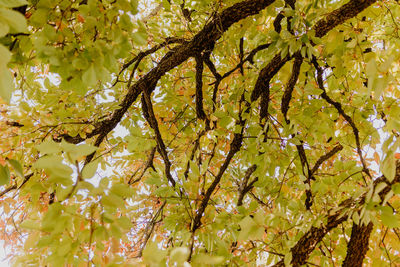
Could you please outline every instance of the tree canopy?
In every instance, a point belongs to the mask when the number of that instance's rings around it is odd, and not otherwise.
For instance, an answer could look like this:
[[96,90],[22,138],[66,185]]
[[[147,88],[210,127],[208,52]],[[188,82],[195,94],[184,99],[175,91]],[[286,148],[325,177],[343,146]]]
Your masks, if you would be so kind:
[[21,266],[359,266],[400,266],[400,164],[398,160],[400,121],[400,4],[394,0],[275,0],[98,0],[0,0],[0,214],[0,231],[12,263]]

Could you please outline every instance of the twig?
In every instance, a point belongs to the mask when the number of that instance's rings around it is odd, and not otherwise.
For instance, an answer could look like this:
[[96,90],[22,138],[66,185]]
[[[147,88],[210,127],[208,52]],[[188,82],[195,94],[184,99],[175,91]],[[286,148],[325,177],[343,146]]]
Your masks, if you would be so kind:
[[161,135],[156,117],[155,117],[149,93],[145,90],[142,95],[142,108],[144,116],[155,133],[157,145],[157,149],[164,161],[165,168],[165,172],[166,176],[172,187],[175,187],[176,182],[175,181],[171,174],[171,163],[168,157],[168,152],[166,151],[166,147]]
[[317,83],[319,87],[322,91],[321,96],[324,100],[330,104],[335,107],[338,112],[350,125],[353,131],[356,143],[357,151],[363,168],[363,172],[366,173],[372,180],[372,176],[370,173],[362,153],[359,135],[359,131],[354,122],[352,118],[345,113],[342,107],[341,103],[338,102],[329,97],[326,92],[323,82],[323,71],[321,67],[319,65],[315,57],[314,57],[312,61],[317,71]]

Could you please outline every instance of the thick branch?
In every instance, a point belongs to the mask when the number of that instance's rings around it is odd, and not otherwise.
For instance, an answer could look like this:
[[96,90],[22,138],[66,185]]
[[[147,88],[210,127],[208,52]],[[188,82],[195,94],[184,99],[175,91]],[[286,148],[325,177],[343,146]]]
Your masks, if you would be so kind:
[[[360,221],[358,225],[353,223],[351,236],[347,246],[347,253],[344,261],[342,266],[347,267],[361,267],[366,254],[368,250],[369,237],[373,229],[373,223],[371,222],[365,224]],[[383,176],[382,176],[374,181],[374,192],[377,185],[383,182],[388,185],[381,191],[378,194],[380,198],[380,204],[382,205],[386,196],[390,191],[393,184],[400,182],[400,162],[397,162],[395,179],[391,183]],[[365,197],[363,201],[365,203]]]
[[[176,43],[183,44],[186,42],[184,39],[175,37],[168,37],[163,43],[155,45],[155,46],[143,52],[141,52],[136,56],[132,59],[123,65],[118,75],[119,76],[125,70],[134,63],[136,62],[134,69],[131,75],[132,77],[134,72],[134,71],[138,66],[142,59],[148,55],[155,53],[155,52],[164,47],[170,44]],[[116,81],[114,85],[118,82],[118,77]]]
[[298,79],[300,73],[300,69],[303,61],[303,58],[300,53],[296,53],[292,68],[292,73],[286,86],[286,88],[282,97],[281,110],[285,120],[288,125],[289,121],[287,117],[287,113],[289,109],[290,99],[291,101],[293,91]]
[[[283,66],[286,62],[290,60],[290,59],[289,55],[282,59],[280,53],[274,56],[274,57],[269,64],[261,70],[258,77],[253,91],[251,95],[251,101],[253,102],[257,100],[261,95],[263,91],[269,90],[269,84],[270,80],[274,77]],[[269,91],[267,97],[269,98]],[[266,109],[267,110],[268,108],[268,103]]]
[[[244,37],[240,38],[239,49],[239,56],[240,62],[243,62],[244,54],[244,38],[242,38]],[[243,76],[244,74],[243,63],[240,67],[240,71]]]
[[322,37],[328,33],[331,30],[345,21],[356,16],[365,9],[377,1],[375,0],[353,0],[344,5],[325,16],[325,18],[318,21],[313,28],[315,31],[315,37]]
[[[179,46],[168,52],[161,60],[158,65],[141,78],[129,88],[128,92],[120,104],[119,108],[113,112],[109,118],[96,124],[94,130],[85,137],[88,138],[101,134],[106,135],[115,128],[131,105],[135,102],[140,93],[146,89],[150,92],[154,91],[155,86],[160,78],[167,72],[178,66],[190,58],[210,47],[217,40],[235,23],[250,16],[257,14],[275,1],[272,0],[247,0],[235,4],[225,9],[214,17],[190,42]],[[78,135],[74,137],[67,135],[62,136],[67,142],[74,143],[79,143],[86,140]]]
[[373,223],[371,222],[366,225],[358,225],[353,223],[350,241],[348,244],[346,257],[342,265],[344,267],[361,267],[366,254],[368,249],[369,238],[371,233],[373,229]]
[[[357,212],[360,208],[361,205],[365,204],[367,193],[365,193],[359,199],[355,199],[350,198],[342,202],[336,210],[327,217],[327,223],[319,227],[312,226],[309,231],[305,233],[291,250],[292,256],[292,266],[297,267],[306,263],[306,261],[311,253],[328,232],[335,228],[340,224],[348,220],[349,214],[345,210],[352,210]],[[396,174],[394,179],[391,183],[383,176],[380,177],[373,182],[375,191],[376,186],[382,182],[386,183],[386,187],[379,193],[380,198],[383,200],[390,191],[393,184],[400,182],[400,162],[396,162]],[[275,266],[283,267],[284,263],[283,260],[274,265]],[[364,229],[363,232],[367,233]]]
[[299,144],[301,145],[296,145],[296,146],[299,156],[301,163],[303,175],[307,178],[306,179],[303,183],[308,184],[309,188],[304,192],[306,192],[306,196],[305,205],[307,210],[311,210],[310,209],[312,205],[312,201],[311,182],[312,177],[311,173],[310,168],[304,148],[303,144]]
[[196,93],[195,97],[196,107],[196,113],[198,118],[202,120],[206,120],[206,115],[204,111],[203,104],[203,88],[202,90],[203,85],[203,81],[202,79],[204,66],[203,65],[203,60],[200,54],[199,54],[195,56],[196,64]]
[[[354,17],[368,7],[373,4],[376,0],[354,0],[333,11],[320,20],[314,25],[313,29],[315,32],[316,37],[322,37],[328,33],[332,29],[341,24],[347,20]],[[251,96],[251,101],[256,101],[260,97],[262,92],[270,81],[286,62],[290,60],[289,55],[282,59],[279,51],[268,65],[261,70],[255,86]]]

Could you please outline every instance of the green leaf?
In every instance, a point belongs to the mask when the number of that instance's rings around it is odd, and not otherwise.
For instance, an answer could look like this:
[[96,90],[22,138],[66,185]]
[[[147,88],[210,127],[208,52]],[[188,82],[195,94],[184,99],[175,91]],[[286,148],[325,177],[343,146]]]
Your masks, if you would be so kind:
[[77,145],[68,143],[63,140],[60,144],[60,146],[64,152],[68,153],[69,156],[72,161],[78,160],[80,158],[91,154],[97,150],[97,147],[89,144],[85,144]]
[[115,184],[111,187],[110,192],[114,193],[114,194],[119,196],[125,198],[131,197],[133,194],[133,189],[128,186],[129,185],[123,184]]
[[10,31],[12,33],[22,33],[27,31],[27,26],[25,18],[22,14],[16,11],[9,9],[4,8],[0,8],[0,19],[5,22],[9,25]]
[[89,86],[92,86],[96,84],[97,80],[95,69],[94,65],[92,63],[89,68],[83,73],[82,78],[83,82]]
[[386,156],[381,166],[381,171],[386,178],[391,182],[395,178],[396,170],[396,160],[394,156],[393,152],[389,151]]
[[202,266],[207,265],[211,265],[222,264],[224,261],[224,257],[222,256],[215,256],[207,254],[202,253],[195,255],[193,258],[193,262]]
[[27,1],[23,0],[0,0],[0,6],[10,8],[18,7],[20,6],[27,5],[28,3]]
[[381,207],[381,217],[382,223],[386,226],[390,228],[395,228],[400,227],[400,217],[398,214],[394,214],[392,209],[390,207],[384,206],[386,207]]
[[118,221],[116,221],[119,226],[124,229],[127,230],[131,229],[132,225],[132,222],[126,217],[121,217],[116,220]]
[[157,245],[157,243],[153,242],[148,244],[147,244],[143,252],[143,258],[146,263],[151,266],[156,266],[160,263],[165,260],[165,258],[167,255],[167,251],[159,249]]
[[123,207],[125,203],[123,199],[122,198],[118,196],[113,194],[111,194],[103,196],[101,201],[103,205],[111,207],[119,208]]
[[69,178],[73,172],[73,170],[68,166],[62,163],[63,162],[63,158],[59,156],[51,156],[47,155],[40,158],[31,166],[34,168],[39,169],[43,169],[49,172],[49,174],[59,176],[57,177],[62,177]]
[[36,147],[42,155],[47,154],[53,154],[61,152],[62,150],[59,143],[57,143],[52,140],[47,140],[36,146]]
[[0,186],[7,184],[10,182],[10,173],[9,169],[7,165],[6,166],[2,166],[0,163]]
[[400,194],[400,183],[397,183],[393,185],[392,188],[393,192],[396,194]]
[[262,227],[253,220],[254,219],[249,216],[244,217],[239,223],[240,227],[240,232],[238,238],[238,240],[259,239],[263,237],[264,232],[264,228]]
[[41,238],[37,244],[38,248],[45,247],[51,244],[54,240],[50,235],[46,235]]
[[147,40],[146,42],[147,35],[145,33],[141,32],[136,32],[132,34],[132,37],[135,43],[138,45],[143,46],[141,45],[145,45],[147,44]]
[[293,253],[289,252],[285,254],[284,261],[285,267],[293,266],[291,264],[292,258],[292,254]]
[[188,260],[188,258],[190,251],[187,247],[176,247],[171,251],[170,255],[170,258],[171,262],[179,264],[178,265],[178,266],[187,260]]
[[33,14],[29,20],[31,25],[38,27],[40,27],[44,25],[47,21],[47,20],[49,13],[49,9],[45,8],[42,8],[38,7],[38,8]]
[[11,54],[8,50],[7,48],[0,44],[0,58],[2,59],[0,62],[0,96],[5,102],[9,102],[13,91],[14,91],[14,85],[12,76],[10,71],[7,67],[7,65],[11,58]]
[[23,169],[20,163],[19,162],[19,161],[12,159],[8,159],[6,160],[10,163],[14,170],[16,174],[22,178],[24,177],[23,174]]
[[92,178],[95,174],[97,170],[99,161],[94,161],[85,165],[82,171],[82,177],[83,179],[87,179]]
[[7,23],[1,22],[0,23],[0,37],[2,37],[6,35],[9,31],[9,25]]
[[22,228],[33,230],[40,230],[40,223],[36,222],[38,221],[31,220],[27,219],[29,220],[24,220],[23,222],[18,225]]

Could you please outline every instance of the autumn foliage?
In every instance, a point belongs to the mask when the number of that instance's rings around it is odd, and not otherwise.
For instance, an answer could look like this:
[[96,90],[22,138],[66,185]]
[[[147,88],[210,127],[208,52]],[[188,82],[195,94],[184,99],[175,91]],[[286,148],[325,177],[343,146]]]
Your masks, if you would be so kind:
[[352,0],[348,1],[310,0],[148,0],[24,0],[0,1],[0,237],[4,240],[10,263],[19,266],[360,266],[400,266],[400,162],[400,120],[400,41],[399,32],[400,4],[394,0]]

